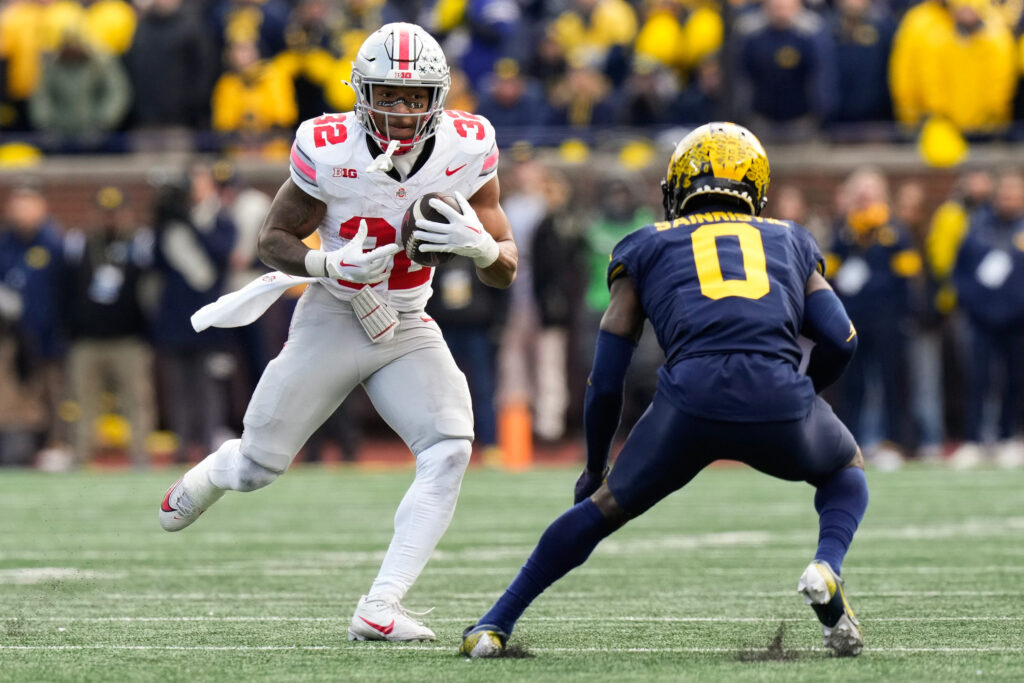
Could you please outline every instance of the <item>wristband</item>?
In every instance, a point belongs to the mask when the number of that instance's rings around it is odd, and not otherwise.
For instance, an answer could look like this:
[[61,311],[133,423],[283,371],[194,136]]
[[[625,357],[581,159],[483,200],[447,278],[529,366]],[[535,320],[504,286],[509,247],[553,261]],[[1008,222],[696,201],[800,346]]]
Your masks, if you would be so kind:
[[493,264],[500,257],[500,249],[496,241],[488,234],[488,240],[480,248],[481,253],[473,258],[475,266],[482,269],[486,268]]
[[326,254],[319,250],[308,250],[305,256],[304,263],[306,271],[310,276],[317,277],[324,277],[327,275],[326,268]]

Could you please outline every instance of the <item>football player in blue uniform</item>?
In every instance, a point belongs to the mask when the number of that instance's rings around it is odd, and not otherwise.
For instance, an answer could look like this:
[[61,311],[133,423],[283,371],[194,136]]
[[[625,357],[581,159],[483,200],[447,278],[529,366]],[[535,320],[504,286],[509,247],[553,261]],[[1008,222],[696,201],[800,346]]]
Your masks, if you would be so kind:
[[[769,162],[761,144],[748,129],[729,123],[712,123],[696,128],[677,145],[662,184],[666,219],[630,233],[614,248],[608,273],[611,301],[602,319],[585,399],[587,465],[575,487],[575,505],[547,528],[529,559],[497,603],[464,633],[460,652],[470,657],[500,656],[518,618],[542,591],[584,561],[602,539],[690,481],[705,467],[721,457],[739,460],[768,475],[813,484],[820,527],[817,553],[799,579],[798,590],[822,623],[825,645],[841,656],[855,656],[862,650],[862,634],[844,593],[840,566],[867,506],[868,494],[861,453],[852,435],[818,393],[837,379],[856,350],[857,335],[840,301],[822,276],[823,259],[811,235],[798,224],[759,217],[769,183]],[[612,470],[607,467],[610,444],[620,417],[625,374],[645,319],[650,320],[667,359],[660,369],[656,395],[629,435]],[[815,342],[805,374],[799,373],[801,333]]]

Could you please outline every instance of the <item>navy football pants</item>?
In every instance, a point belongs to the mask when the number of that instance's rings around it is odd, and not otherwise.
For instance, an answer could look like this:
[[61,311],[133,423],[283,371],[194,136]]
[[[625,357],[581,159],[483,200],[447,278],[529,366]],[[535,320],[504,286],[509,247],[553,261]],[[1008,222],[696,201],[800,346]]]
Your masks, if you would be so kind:
[[606,481],[619,506],[634,516],[639,515],[670,494],[687,484],[706,466],[718,459],[737,460],[774,477],[794,481],[806,481],[816,486],[833,473],[849,464],[856,453],[857,445],[852,435],[824,400],[817,397],[805,419],[775,422],[731,422],[698,418],[677,410],[659,391],[649,407],[631,431]]

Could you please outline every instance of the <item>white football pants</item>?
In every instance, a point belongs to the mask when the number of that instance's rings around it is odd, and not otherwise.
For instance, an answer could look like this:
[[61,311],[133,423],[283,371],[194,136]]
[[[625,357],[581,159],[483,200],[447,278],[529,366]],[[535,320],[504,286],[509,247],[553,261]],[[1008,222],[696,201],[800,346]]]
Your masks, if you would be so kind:
[[395,514],[395,532],[370,596],[401,599],[421,572],[451,520],[465,470],[470,460],[473,420],[467,381],[455,364],[436,323],[420,312],[400,314],[400,327],[391,341],[372,344],[349,306],[318,286],[309,286],[296,309],[285,347],[263,374],[246,411],[242,438],[228,441],[186,475],[186,482],[202,500],[204,487],[248,492],[268,485],[284,472],[312,432],[330,415],[358,383],[363,385],[379,413],[416,455],[416,476]]

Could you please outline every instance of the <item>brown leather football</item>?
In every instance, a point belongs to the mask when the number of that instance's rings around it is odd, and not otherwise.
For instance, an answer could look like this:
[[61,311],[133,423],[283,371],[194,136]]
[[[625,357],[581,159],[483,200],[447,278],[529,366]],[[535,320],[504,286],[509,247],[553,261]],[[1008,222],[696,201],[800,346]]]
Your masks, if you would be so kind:
[[401,239],[407,255],[412,261],[424,266],[435,267],[451,260],[456,254],[440,252],[420,252],[419,247],[420,241],[413,238],[413,233],[417,228],[415,221],[419,218],[442,223],[448,222],[447,218],[428,203],[430,199],[437,198],[443,201],[456,210],[461,212],[461,208],[454,196],[443,193],[432,192],[423,195],[414,201],[403,217],[401,229]]

